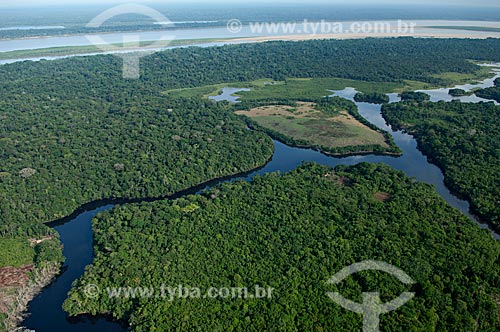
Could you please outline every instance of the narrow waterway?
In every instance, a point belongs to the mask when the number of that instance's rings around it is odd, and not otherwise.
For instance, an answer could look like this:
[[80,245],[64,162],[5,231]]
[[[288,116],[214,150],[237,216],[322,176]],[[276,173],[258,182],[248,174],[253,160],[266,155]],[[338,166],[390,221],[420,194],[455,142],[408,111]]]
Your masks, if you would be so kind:
[[[61,307],[74,280],[81,276],[86,266],[93,262],[93,242],[91,226],[92,219],[97,213],[109,210],[115,206],[112,202],[103,202],[88,205],[69,217],[53,224],[54,228],[60,235],[66,259],[63,272],[53,283],[42,291],[29,305],[28,311],[30,315],[23,323],[25,327],[41,332],[68,332],[91,331],[95,332],[126,331],[128,327],[102,317],[87,317],[69,318]],[[277,171],[286,172],[295,168],[306,160],[333,167],[340,164],[353,165],[361,162],[384,163],[418,180],[435,186],[437,193],[451,205],[475,220],[470,214],[468,202],[455,197],[444,185],[442,173],[438,167],[428,162],[427,158],[417,149],[417,143],[413,137],[400,131],[393,131],[385,122],[381,114],[381,106],[367,103],[356,103],[362,116],[374,124],[392,134],[396,143],[404,153],[401,157],[396,157],[369,155],[340,158],[327,156],[315,150],[290,147],[274,140],[275,152],[271,161],[261,169],[242,176],[231,177],[212,182],[177,194],[173,198],[198,192],[203,189],[227,181],[233,181],[238,179],[249,180],[255,176]],[[244,89],[227,88],[214,100],[228,100],[234,102],[238,99],[233,94]],[[332,91],[333,95],[352,100],[356,92],[352,87],[339,91]],[[425,91],[431,95],[432,100],[448,100],[448,95],[444,96],[443,89]],[[466,90],[493,85],[493,79],[489,79],[479,84],[460,86]],[[399,99],[396,94],[389,94],[391,102],[397,102]],[[461,101],[485,101],[461,96]],[[488,229],[488,226],[477,222],[480,227]],[[499,235],[491,231],[495,238],[500,239]],[[500,77],[499,73],[494,77]]]

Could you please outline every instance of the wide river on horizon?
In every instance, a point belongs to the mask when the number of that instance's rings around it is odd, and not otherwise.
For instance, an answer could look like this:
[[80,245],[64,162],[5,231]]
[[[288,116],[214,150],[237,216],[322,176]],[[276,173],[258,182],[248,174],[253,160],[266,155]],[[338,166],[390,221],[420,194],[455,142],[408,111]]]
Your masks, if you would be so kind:
[[[353,22],[338,22],[332,21],[330,26],[326,25],[322,29],[320,22],[297,23],[292,31],[284,31],[290,27],[281,29],[272,28],[261,31],[245,24],[239,29],[232,31],[225,27],[188,28],[168,30],[147,31],[118,33],[109,33],[93,34],[92,36],[101,38],[105,44],[119,44],[127,40],[154,41],[163,39],[172,40],[217,39],[257,37],[295,36],[326,35],[333,34],[343,38],[350,35],[354,38],[362,36],[371,37],[381,36],[370,31],[356,33],[351,26]],[[414,35],[418,37],[445,36],[452,38],[484,38],[489,37],[500,38],[500,31],[478,31],[428,28],[432,26],[475,26],[495,28],[500,28],[500,22],[482,21],[421,20],[404,20],[403,22],[417,24],[414,32],[404,33],[398,31],[398,21],[392,20],[384,21],[368,21],[364,22],[372,25],[376,22],[391,23],[389,32],[383,34],[389,37],[396,37],[402,35]],[[94,45],[84,34],[78,35],[26,38],[0,40],[0,52],[5,52],[21,50],[30,50],[57,47]],[[340,23],[342,32],[339,31],[339,25],[335,25]],[[4,60],[0,63],[6,63],[10,60]]]

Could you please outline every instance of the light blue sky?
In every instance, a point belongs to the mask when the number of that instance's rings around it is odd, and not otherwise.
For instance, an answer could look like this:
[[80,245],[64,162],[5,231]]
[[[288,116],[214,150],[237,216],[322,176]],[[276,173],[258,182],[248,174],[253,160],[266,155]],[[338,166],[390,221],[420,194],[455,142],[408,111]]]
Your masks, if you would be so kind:
[[[5,6],[20,6],[18,5],[39,7],[51,5],[72,4],[97,4],[101,5],[123,3],[137,3],[148,4],[161,3],[165,4],[174,3],[203,3],[207,4],[216,3],[240,4],[261,3],[301,3],[308,4],[312,3],[341,4],[346,4],[346,1],[336,0],[312,0],[307,1],[289,0],[252,0],[251,2],[247,0],[170,0],[166,1],[156,0],[135,0],[130,1],[116,0],[17,0],[13,1],[5,0],[0,0],[0,7]],[[429,4],[446,6],[451,5],[491,6],[500,7],[500,0],[443,0],[439,1],[433,0],[416,0],[412,1],[390,0],[375,1],[363,0],[349,0],[348,4],[362,3],[375,5],[390,4],[403,4],[407,5],[416,4]]]

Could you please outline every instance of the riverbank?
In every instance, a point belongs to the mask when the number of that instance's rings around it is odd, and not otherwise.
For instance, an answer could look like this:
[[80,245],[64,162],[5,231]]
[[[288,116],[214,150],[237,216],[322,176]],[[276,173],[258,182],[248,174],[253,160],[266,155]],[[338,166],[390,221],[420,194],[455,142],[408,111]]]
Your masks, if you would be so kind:
[[[478,268],[486,277],[497,274],[491,267],[500,249],[499,244],[439,198],[432,187],[418,183],[386,165],[362,163],[352,167],[340,166],[333,169],[309,162],[293,171],[281,174],[270,174],[247,183],[227,183],[202,195],[186,197],[180,200],[122,206],[98,218],[94,226],[96,257],[93,263],[73,286],[63,307],[72,315],[83,313],[110,313],[115,317],[129,321],[133,331],[168,330],[186,323],[192,328],[250,330],[274,330],[284,326],[278,318],[299,313],[308,323],[307,312],[315,318],[315,325],[338,331],[339,325],[325,324],[332,315],[324,312],[332,307],[319,296],[332,264],[331,257],[356,261],[374,257],[384,261],[396,256],[400,258],[396,264],[407,271],[425,289],[428,276],[440,271],[454,280],[461,280],[466,287],[456,287],[466,292],[475,287],[474,279],[452,278],[463,274],[463,268],[447,257],[455,257],[463,266],[472,267],[485,260],[485,268]],[[241,305],[215,305],[212,299],[187,300],[144,297],[139,301],[122,298],[110,301],[108,289],[125,285],[135,288],[174,283],[179,280],[206,289],[211,285],[249,285],[253,282],[276,289],[276,297],[252,302],[251,315],[277,319],[246,320],[247,311],[241,309]],[[456,315],[458,310],[449,307],[449,292],[440,290],[454,287],[454,282],[447,282],[435,292],[422,292],[419,306],[429,311],[429,300],[443,299],[442,306]],[[296,319],[283,319],[289,322],[290,329],[309,330]],[[462,306],[460,317],[475,315],[466,306]],[[150,271],[147,280],[133,278],[145,270]],[[97,290],[91,298],[85,296],[89,284]],[[291,298],[282,294],[292,288],[298,288]],[[467,245],[482,246],[487,244],[489,248],[474,250]],[[331,269],[337,272],[344,263],[338,263]],[[436,243],[444,245],[445,250],[436,250]],[[318,318],[316,312],[322,312],[327,319]],[[130,215],[140,215],[141,219],[130,219]],[[422,269],[429,261],[433,267]],[[150,238],[145,247],[141,240]],[[179,312],[190,313],[185,318]],[[331,244],[344,243],[344,247]],[[311,306],[319,309],[307,311]],[[273,301],[281,304],[274,307]]]
[[[500,38],[500,22],[460,21],[407,21],[416,25],[413,31],[398,30],[397,21],[390,20],[386,22],[376,21],[369,21],[365,22],[373,25],[383,23],[389,23],[391,28],[382,33],[371,29],[361,32],[351,32],[349,27],[353,22],[339,22],[343,27],[337,32],[329,32],[307,33],[308,29],[304,24],[299,22],[291,23],[297,32],[293,31],[289,32],[276,29],[267,30],[244,25],[240,26],[241,30],[230,31],[225,27],[195,28],[189,29],[147,31],[141,31],[122,33],[83,34],[60,36],[42,36],[36,37],[0,40],[0,62],[7,63],[16,61],[49,59],[73,56],[80,56],[141,51],[159,51],[169,47],[192,46],[207,46],[223,44],[255,43],[270,41],[299,41],[329,39],[339,39],[389,38],[404,37],[427,38],[454,38],[477,39]],[[91,43],[87,36],[100,38],[108,43],[104,50]],[[131,35],[141,41],[139,46],[135,43],[123,43],[125,37]],[[322,24],[317,22],[308,23],[316,25]]]
[[108,45],[95,45],[77,46],[55,47],[50,48],[34,49],[0,52],[0,60],[6,60],[25,59],[45,57],[65,57],[81,55],[80,56],[107,54],[111,52],[120,52],[149,51],[147,50],[157,51],[163,48],[167,48],[185,46],[193,46],[203,44],[214,44],[231,41],[231,38],[208,38],[206,39],[163,40],[152,42],[145,41],[138,43],[126,43],[122,44],[116,43]]
[[[96,324],[108,332],[115,331],[126,331],[126,326],[121,322],[115,320],[108,316],[95,317],[88,315],[83,315],[74,320],[68,320],[68,315],[60,309],[74,279],[82,274],[85,267],[93,261],[94,255],[92,229],[92,220],[98,213],[110,210],[116,206],[144,202],[154,202],[164,200],[174,200],[189,195],[195,195],[206,189],[221,183],[243,178],[250,178],[261,171],[273,161],[272,155],[265,164],[249,171],[214,179],[164,197],[137,199],[118,199],[98,200],[83,205],[70,215],[60,219],[46,224],[53,228],[61,235],[61,242],[68,245],[64,246],[64,254],[66,261],[61,271],[54,274],[57,278],[57,282],[50,284],[54,277],[41,287],[49,286],[47,292],[57,295],[47,296],[55,302],[52,308],[47,307],[43,301],[37,302],[40,298],[36,296],[40,290],[35,289],[24,296],[27,301],[34,300],[28,304],[28,308],[41,306],[45,310],[57,310],[57,316],[54,320],[56,326],[77,324],[82,325],[88,324],[89,329],[94,328]],[[37,322],[46,315],[37,316],[37,312],[33,312],[30,308],[30,314],[21,325],[27,329],[46,330],[39,325],[32,326],[33,321]],[[52,326],[53,321],[44,321],[45,326]],[[75,223],[85,217],[85,223]],[[66,233],[77,230],[74,235]],[[25,306],[23,306],[20,312],[25,312]],[[49,331],[60,330],[55,328],[50,328]]]
[[359,114],[354,104],[334,98],[327,102],[313,99],[309,102],[290,100],[282,100],[284,105],[261,103],[250,109],[237,110],[235,113],[243,117],[249,127],[253,129],[263,131],[274,139],[291,146],[302,148],[311,148],[327,155],[338,157],[373,154],[378,155],[401,155],[401,151],[394,142],[391,135],[370,123]]
[[11,331],[17,326],[26,318],[28,303],[56,278],[60,271],[60,264],[55,262],[51,262],[40,268],[34,268],[33,265],[28,265],[17,268],[9,267],[0,269],[0,275],[4,275],[0,284],[0,314],[4,314],[4,318],[0,325],[0,331]]
[[447,39],[451,38],[468,39],[481,39],[496,38],[500,39],[500,33],[495,33],[492,35],[477,35],[450,33],[407,33],[403,34],[385,33],[341,33],[337,34],[295,35],[265,36],[258,37],[228,38],[189,39],[166,41],[149,41],[141,42],[141,45],[137,45],[114,43],[101,47],[94,45],[45,48],[0,52],[0,60],[3,64],[21,61],[56,60],[54,59],[76,56],[89,56],[118,53],[126,53],[150,51],[155,52],[177,47],[183,47],[196,46],[200,47],[215,46],[226,44],[257,43],[275,41],[301,41],[334,39],[339,40],[354,39],[377,38],[396,38],[401,37],[424,38],[434,38]]
[[500,34],[496,33],[489,35],[473,35],[465,33],[448,33],[426,32],[418,32],[414,33],[349,33],[306,35],[293,35],[271,36],[256,37],[235,39],[232,42],[255,42],[278,41],[300,41],[324,39],[352,39],[375,38],[389,38],[404,37],[427,38],[452,38],[475,39],[500,38]]
[[[43,300],[37,297],[30,307],[31,317],[22,324],[38,331],[72,331],[76,327],[72,324],[77,324],[79,330],[83,330],[87,327],[99,332],[122,331],[127,331],[119,322],[113,322],[105,317],[78,316],[76,320],[68,321],[66,313],[60,308],[73,281],[81,276],[85,267],[93,261],[92,219],[99,213],[111,210],[119,202],[95,202],[93,206],[86,206],[71,216],[51,225],[60,233],[62,242],[67,243],[64,254],[68,265],[56,284],[49,286]],[[438,168],[426,163],[426,158],[418,152],[409,135],[392,132],[404,152],[402,158],[393,158],[373,155],[342,158],[333,158],[309,149],[301,149],[290,147],[275,141],[275,154],[269,163],[263,168],[250,174],[228,179],[226,181],[243,180],[249,180],[256,176],[278,171],[287,172],[299,166],[305,161],[311,161],[333,167],[340,165],[354,165],[360,162],[379,163],[385,163],[396,169],[403,170],[410,176],[427,183],[434,184],[438,193],[452,206],[458,209],[467,215],[468,206],[467,202],[461,202],[449,194],[444,185]],[[218,183],[206,184],[190,190],[193,194]],[[364,116],[373,111],[362,107],[360,113]],[[44,319],[48,314],[54,318],[49,323]],[[48,308],[45,301],[51,298],[52,307]]]

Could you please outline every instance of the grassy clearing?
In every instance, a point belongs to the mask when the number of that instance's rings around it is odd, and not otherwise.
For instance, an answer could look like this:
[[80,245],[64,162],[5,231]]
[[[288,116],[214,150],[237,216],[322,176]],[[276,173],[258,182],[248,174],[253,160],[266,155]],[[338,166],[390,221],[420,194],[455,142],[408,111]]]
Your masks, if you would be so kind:
[[337,78],[313,78],[309,79],[290,79],[283,81],[275,82],[271,80],[268,85],[259,85],[255,87],[250,91],[237,93],[246,100],[270,99],[278,97],[287,99],[290,98],[308,98],[317,99],[331,94],[330,90],[341,90],[347,87],[352,87],[364,92],[390,92],[402,87],[400,84],[394,83],[368,82]]
[[11,239],[6,238],[2,238],[0,242],[0,267],[8,266],[19,267],[23,265],[29,264],[33,263],[34,256],[35,254],[33,249],[30,245],[26,238],[18,239],[15,238]]
[[232,82],[205,86],[193,88],[178,89],[165,91],[164,94],[176,97],[193,97],[206,98],[220,94],[223,87],[248,88],[252,90],[235,93],[244,100],[254,100],[273,99],[277,98],[284,99],[316,99],[331,95],[330,90],[341,90],[347,87],[352,87],[359,91],[366,93],[399,93],[404,91],[430,89],[442,87],[451,87],[458,84],[471,83],[494,76],[490,68],[483,67],[475,73],[471,74],[455,73],[443,73],[441,74],[432,76],[443,80],[443,84],[439,86],[419,81],[412,81],[408,80],[403,83],[383,82],[370,82],[338,78],[320,78],[288,79],[285,81],[277,81],[267,78],[249,82]]
[[274,98],[297,99],[309,98],[316,99],[332,94],[329,90],[341,90],[347,87],[352,87],[364,92],[379,92],[384,93],[396,91],[403,91],[406,87],[405,85],[396,83],[368,82],[337,78],[308,78],[304,79],[289,79],[285,81],[275,81],[271,79],[261,79],[249,82],[234,82],[210,85],[200,87],[169,90],[164,92],[166,95],[178,97],[196,97],[207,98],[219,94],[223,87],[246,88],[250,88],[252,91],[244,92],[235,93],[247,100],[257,100]]
[[448,72],[450,73],[444,73],[436,75],[432,76],[443,80],[447,83],[447,86],[452,86],[462,84],[468,84],[475,83],[494,76],[494,73],[492,72],[492,68],[486,67],[482,67],[476,72],[471,74]]
[[375,193],[374,194],[374,198],[378,201],[382,202],[386,202],[390,200],[391,199],[391,195],[389,193],[385,192],[377,192]]
[[[170,90],[164,92],[163,94],[170,96],[177,97],[191,98],[194,97],[204,98],[205,99],[211,96],[219,95],[224,87],[229,84],[217,84],[219,85],[209,85],[200,87],[192,88],[186,88]],[[235,84],[230,84],[232,88],[233,87],[240,87]]]
[[384,135],[367,127],[352,117],[347,111],[343,110],[339,111],[338,115],[332,116],[316,108],[315,103],[297,103],[297,107],[281,105],[265,106],[251,109],[250,111],[236,111],[237,114],[248,116],[260,126],[290,137],[298,141],[304,141],[313,146],[323,146],[329,148],[338,148],[365,145],[379,145],[385,148],[388,148]]
[[169,96],[178,97],[184,97],[188,98],[197,97],[206,99],[211,96],[219,95],[224,87],[242,88],[259,89],[263,89],[270,82],[272,82],[272,79],[261,79],[256,81],[248,82],[238,82],[215,84],[192,88],[186,88],[167,90],[162,93]]

